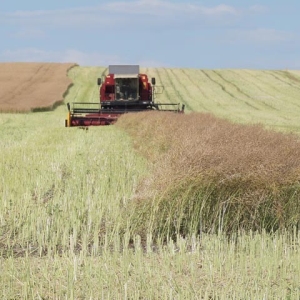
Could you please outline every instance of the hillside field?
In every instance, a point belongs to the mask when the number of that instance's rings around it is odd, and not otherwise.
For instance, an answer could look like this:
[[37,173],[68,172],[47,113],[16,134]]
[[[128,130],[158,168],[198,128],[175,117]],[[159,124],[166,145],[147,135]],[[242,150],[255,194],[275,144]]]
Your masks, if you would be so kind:
[[[275,130],[299,132],[300,88],[300,71],[294,71],[276,70],[272,71],[262,70],[208,70],[186,69],[151,68],[141,68],[141,72],[148,74],[149,77],[156,77],[157,86],[163,86],[163,92],[157,95],[156,102],[172,102],[186,104],[186,112],[199,112],[212,113],[219,117],[228,119],[235,122],[246,123],[260,123]],[[71,69],[69,73],[75,84],[72,100],[76,101],[99,102],[98,91],[95,78],[99,77],[108,70],[104,68],[90,67],[80,67]],[[161,92],[162,88],[156,88]]]
[[20,112],[29,111],[33,109],[40,110],[51,109],[63,101],[64,94],[72,82],[66,75],[69,69],[75,66],[75,64],[61,63],[0,63],[0,83],[1,87],[0,92],[0,111],[7,112],[7,111],[16,112]]
[[[298,210],[299,195],[298,160],[289,149],[296,149],[300,130],[300,71],[212,70],[154,68],[142,68],[142,72],[155,77],[158,86],[163,86],[164,92],[156,97],[158,102],[180,102],[186,105],[186,115],[170,120],[169,114],[165,119],[165,126],[147,124],[147,119],[143,118],[143,127],[130,115],[117,126],[80,128],[64,128],[64,120],[67,114],[66,102],[99,102],[97,78],[106,72],[106,67],[83,67],[70,65],[53,72],[34,87],[36,94],[29,94],[37,107],[52,105],[65,94],[64,103],[53,110],[21,113],[25,106],[23,91],[30,91],[34,82],[40,80],[41,76],[23,77],[22,86],[9,87],[10,80],[0,75],[1,94],[0,111],[9,111],[0,115],[0,295],[2,299],[300,299],[300,275],[299,229],[296,225],[278,230],[237,230],[228,235],[220,229],[214,232],[193,230],[184,236],[179,230],[160,237],[148,225],[164,211],[173,211],[172,199],[180,199],[181,176],[176,177],[178,189],[175,194],[166,192],[167,197],[143,204],[143,192],[151,199],[153,188],[172,181],[172,173],[156,173],[172,167],[180,175],[176,166],[200,157],[207,164],[214,163],[215,170],[224,172],[224,168],[218,168],[218,159],[227,159],[223,166],[230,163],[230,154],[239,160],[225,175],[236,184],[244,173],[257,190],[249,189],[259,199],[265,200],[260,193],[267,183],[272,182],[269,195],[275,199],[278,215],[286,208],[279,199],[281,183],[288,184],[286,203],[295,202],[293,214]],[[255,152],[250,152],[252,126],[245,138],[231,153],[230,147],[236,147],[234,139],[244,135],[244,127],[234,127],[240,124],[260,124],[254,143]],[[207,191],[212,195],[209,183],[201,195],[193,188],[186,190],[187,200],[202,199]],[[42,93],[59,78],[62,85],[57,84],[57,93],[46,101]],[[131,131],[144,132],[149,138],[141,146]],[[262,183],[255,181],[256,174],[266,174],[276,179]],[[245,193],[238,184],[237,194],[227,196],[232,200],[253,194]],[[202,115],[206,123],[201,136],[206,140],[193,139],[200,129]],[[264,145],[265,130],[261,128],[275,129],[277,133],[268,135],[268,144]],[[226,205],[214,223],[221,224],[226,217]],[[238,154],[246,149],[250,153],[246,164],[240,164],[246,157]],[[277,148],[276,140],[281,142],[279,149],[270,152],[272,157],[264,159],[272,147]],[[143,232],[134,231],[133,224],[142,224]],[[255,214],[250,210],[246,212],[256,226]],[[214,145],[222,146],[218,141],[223,143],[222,157]],[[187,166],[184,170],[194,175],[196,170]],[[255,164],[255,155],[259,155],[262,166]],[[297,221],[291,215],[289,222],[294,225]],[[1,104],[14,103],[13,109]],[[170,219],[173,227],[179,219]],[[167,135],[175,125],[174,135]],[[165,161],[169,156],[173,159],[172,164]],[[22,73],[16,65],[15,74]],[[157,142],[155,136],[164,138]],[[231,126],[227,120],[237,123]],[[46,65],[39,69],[46,71]],[[195,150],[188,153],[188,147]],[[190,209],[191,218],[195,217]]]

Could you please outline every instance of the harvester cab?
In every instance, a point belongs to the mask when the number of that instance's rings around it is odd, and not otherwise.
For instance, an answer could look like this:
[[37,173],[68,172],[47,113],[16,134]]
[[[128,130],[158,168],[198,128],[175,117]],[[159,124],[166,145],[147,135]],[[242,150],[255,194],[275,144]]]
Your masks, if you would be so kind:
[[110,65],[108,71],[107,75],[97,79],[97,83],[99,87],[99,95],[100,101],[96,103],[80,102],[67,103],[68,111],[68,116],[65,122],[65,127],[78,126],[94,126],[114,124],[120,115],[130,112],[137,112],[150,110],[171,111],[180,113],[184,113],[184,105],[180,108],[180,103],[155,103],[156,85],[155,78],[152,78],[150,83],[146,74],[141,74],[138,65]]
[[131,100],[138,99],[138,78],[129,78],[117,77],[117,79],[115,75],[115,99],[118,100]]

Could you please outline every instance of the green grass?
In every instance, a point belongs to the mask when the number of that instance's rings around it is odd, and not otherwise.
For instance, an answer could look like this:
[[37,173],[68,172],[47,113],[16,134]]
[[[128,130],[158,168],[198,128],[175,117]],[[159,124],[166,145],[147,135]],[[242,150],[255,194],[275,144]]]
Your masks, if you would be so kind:
[[[87,130],[63,127],[67,110],[66,106],[59,106],[52,112],[42,112],[23,114],[0,114],[0,270],[0,295],[5,299],[232,299],[298,299],[300,293],[299,278],[300,270],[298,245],[299,237],[297,229],[272,234],[249,232],[237,232],[229,238],[222,233],[181,236],[176,236],[176,242],[171,240],[166,243],[154,237],[150,232],[144,236],[131,234],[130,229],[132,213],[126,210],[135,198],[142,179],[150,179],[149,172],[153,171],[152,166],[134,150],[131,138],[117,127],[91,127]],[[210,112],[240,122],[260,122],[279,129],[299,131],[297,120],[297,79],[300,73],[292,72],[293,77],[283,72],[233,71],[216,71],[153,69],[148,68],[147,73],[160,78],[166,92],[158,97],[158,101],[187,101],[190,110]],[[65,102],[77,101],[98,102],[97,77],[101,77],[104,68],[77,67],[70,70],[69,75],[74,81],[74,85],[67,94]],[[278,109],[274,111],[254,97],[263,98],[270,94],[270,103]],[[246,98],[253,105],[258,105],[259,111],[244,103]],[[153,156],[153,149],[149,146],[148,154]],[[277,83],[282,83],[282,90],[278,91]],[[242,93],[231,84],[229,80],[241,89]],[[257,88],[250,88],[252,80]],[[251,99],[245,97],[248,92]]]

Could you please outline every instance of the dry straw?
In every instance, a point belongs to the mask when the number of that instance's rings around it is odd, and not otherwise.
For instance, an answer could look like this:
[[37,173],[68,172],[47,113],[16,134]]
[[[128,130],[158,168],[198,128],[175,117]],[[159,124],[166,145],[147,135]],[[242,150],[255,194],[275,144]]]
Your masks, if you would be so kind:
[[[144,230],[152,230],[154,234],[163,235],[189,234],[204,231],[208,232],[220,230],[231,232],[238,229],[271,230],[297,225],[300,217],[299,195],[300,163],[300,142],[298,136],[266,130],[261,125],[241,125],[217,118],[209,114],[194,113],[185,115],[175,115],[171,113],[147,112],[136,114],[128,114],[121,117],[117,124],[132,136],[135,148],[148,158],[153,165],[153,177],[145,179],[138,190],[136,199],[132,202],[136,209],[133,215],[132,228],[142,234]],[[149,193],[152,189],[156,193]]]

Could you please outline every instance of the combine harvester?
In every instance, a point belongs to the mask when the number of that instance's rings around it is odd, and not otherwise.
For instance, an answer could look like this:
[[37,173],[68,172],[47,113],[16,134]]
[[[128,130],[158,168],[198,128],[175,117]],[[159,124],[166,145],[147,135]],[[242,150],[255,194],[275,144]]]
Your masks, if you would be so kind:
[[156,92],[155,77],[149,83],[147,74],[140,74],[139,65],[110,65],[108,75],[98,78],[97,82],[99,87],[100,101],[96,103],[79,102],[67,103],[68,115],[65,124],[66,127],[81,126],[93,126],[110,125],[116,122],[120,115],[131,112],[137,112],[154,110],[163,111],[170,111],[180,113],[184,113],[184,104],[181,108],[179,103],[155,103],[155,95],[159,93]]

